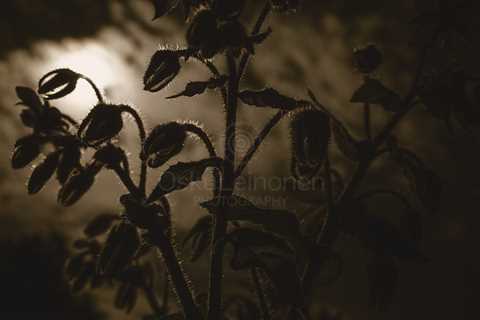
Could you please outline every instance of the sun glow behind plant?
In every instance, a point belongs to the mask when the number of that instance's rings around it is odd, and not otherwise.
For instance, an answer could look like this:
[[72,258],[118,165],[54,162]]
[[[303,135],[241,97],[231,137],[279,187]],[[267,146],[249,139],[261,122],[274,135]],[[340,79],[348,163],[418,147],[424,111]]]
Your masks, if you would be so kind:
[[[127,72],[125,64],[117,54],[106,47],[94,41],[68,43],[59,47],[47,46],[46,61],[38,70],[38,74],[44,74],[46,70],[50,70],[67,67],[72,70],[91,78],[109,99],[110,98],[111,90],[120,85],[121,81],[127,78]],[[53,102],[61,108],[68,108],[72,115],[76,118],[81,119],[93,106],[97,100],[94,92],[88,83],[84,80],[78,82],[77,86],[74,92],[66,97]]]

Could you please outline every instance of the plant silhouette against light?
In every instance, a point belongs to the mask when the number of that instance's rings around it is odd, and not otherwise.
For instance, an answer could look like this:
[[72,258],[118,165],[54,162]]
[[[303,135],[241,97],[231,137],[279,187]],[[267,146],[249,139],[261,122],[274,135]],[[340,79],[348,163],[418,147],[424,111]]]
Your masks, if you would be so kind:
[[[221,94],[226,114],[224,154],[220,157],[205,130],[191,123],[171,122],[160,124],[147,131],[137,111],[128,105],[107,103],[92,80],[69,69],[54,70],[41,78],[37,91],[19,86],[16,90],[22,106],[21,119],[33,132],[17,141],[12,159],[13,169],[24,168],[41,155],[44,146],[49,145],[54,148],[35,168],[28,182],[28,193],[37,193],[55,173],[61,186],[57,201],[64,206],[72,206],[92,187],[99,172],[104,169],[113,170],[129,192],[120,197],[122,215],[100,214],[85,227],[86,237],[75,242],[78,253],[69,260],[66,271],[74,290],[81,290],[89,283],[95,288],[111,281],[120,283],[114,303],[118,308],[132,311],[139,290],[143,290],[153,312],[149,319],[312,319],[311,310],[314,280],[333,264],[335,270],[326,282],[334,281],[341,273],[341,258],[333,249],[334,241],[345,233],[358,239],[369,252],[369,274],[372,304],[380,309],[387,306],[393,295],[398,273],[397,258],[421,262],[428,260],[418,249],[421,228],[419,211],[411,202],[411,197],[387,188],[358,193],[359,185],[368,177],[369,169],[375,160],[386,154],[401,167],[412,188],[412,193],[427,212],[437,212],[442,186],[440,179],[414,153],[399,145],[393,134],[395,128],[415,106],[423,104],[437,116],[449,121],[453,115],[468,122],[468,114],[476,113],[470,103],[449,103],[437,97],[439,90],[454,102],[465,96],[463,86],[474,80],[461,70],[450,68],[447,75],[426,74],[428,55],[437,45],[443,33],[450,32],[455,25],[446,23],[440,16],[457,8],[444,5],[428,15],[436,17],[429,39],[423,45],[409,92],[404,97],[386,87],[373,73],[382,65],[383,56],[374,44],[355,50],[353,55],[358,71],[364,74],[364,82],[353,94],[351,102],[363,105],[364,111],[365,140],[357,141],[340,121],[310,91],[307,99],[299,100],[283,95],[271,87],[256,91],[240,89],[241,80],[256,46],[267,40],[272,30],[263,26],[271,11],[282,13],[297,11],[300,0],[265,0],[251,33],[247,32],[240,18],[246,14],[246,0],[220,0],[172,1],[153,0],[156,18],[162,17],[182,5],[188,25],[186,36],[187,47],[182,49],[163,49],[154,53],[144,75],[144,89],[150,92],[162,91],[180,73],[184,63],[202,63],[211,73],[210,79],[188,83],[183,91],[167,98],[192,97],[214,89]],[[307,234],[296,213],[283,210],[256,207],[251,201],[235,194],[235,183],[273,128],[285,117],[291,122],[292,153],[291,171],[294,177],[302,182],[321,177],[323,205],[317,205],[314,214],[321,216],[323,221]],[[206,251],[210,252],[209,284],[207,297],[194,294],[190,278],[183,268],[172,230],[170,205],[167,196],[201,180],[208,168],[214,174],[213,198],[199,204],[210,214],[199,219],[187,235],[183,245],[191,243],[194,262]],[[277,110],[242,158],[236,163],[236,132],[239,101],[246,107],[272,108]],[[80,125],[49,103],[75,91],[77,81],[87,80],[99,100]],[[232,245],[231,269],[249,271],[258,299],[223,296],[224,254],[227,245]],[[175,164],[164,171],[159,181],[151,191],[145,190],[149,171],[160,167],[180,153],[190,135],[198,137],[208,151],[209,158]],[[139,156],[141,166],[138,179],[132,177],[127,155],[114,139],[122,131],[124,114],[132,116],[138,127],[141,149]],[[369,213],[366,207],[367,201],[385,194],[404,206],[407,230],[401,230],[384,219]],[[356,170],[346,183],[330,161],[329,151],[333,141],[344,156],[356,164]],[[145,257],[154,249],[161,254],[167,273],[162,300],[158,298],[154,283],[155,270]],[[391,117],[378,133],[372,131],[371,114],[375,105],[391,113]],[[176,314],[168,300],[169,286],[178,298],[179,310]],[[93,158],[82,162],[83,150],[94,149]],[[226,59],[225,71],[215,64],[218,58]],[[105,233],[109,233],[103,244],[96,238]]]

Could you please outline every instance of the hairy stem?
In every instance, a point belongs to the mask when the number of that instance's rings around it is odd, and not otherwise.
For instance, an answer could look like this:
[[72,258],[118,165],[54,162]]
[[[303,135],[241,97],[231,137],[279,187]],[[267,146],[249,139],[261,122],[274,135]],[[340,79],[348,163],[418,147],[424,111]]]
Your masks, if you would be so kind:
[[[131,107],[126,105],[122,105],[122,110],[126,112],[132,116],[137,125],[139,132],[139,136],[141,144],[140,145],[142,148],[146,137],[146,132],[145,127],[141,118],[137,111]],[[147,172],[147,165],[146,160],[141,160],[140,176],[139,181],[139,189],[145,196],[146,192]]]
[[[261,29],[263,24],[268,16],[271,10],[271,6],[270,1],[266,1],[266,3],[263,8],[255,24],[251,33],[253,35],[255,35],[259,33]],[[238,72],[238,81],[240,81],[241,77],[242,77],[246,67],[247,66],[250,55],[249,53],[245,53],[242,57],[239,65]]]
[[100,90],[96,85],[91,79],[87,77],[82,75],[81,78],[88,82],[90,86],[91,86],[95,93],[98,101],[100,103],[104,103],[104,100],[103,95]]
[[250,147],[243,159],[241,161],[235,172],[235,177],[239,177],[262,143],[270,132],[283,117],[289,113],[284,111],[279,111],[266,125],[259,134],[256,138],[254,142]]
[[[187,132],[194,134],[199,137],[204,144],[211,158],[216,158],[217,154],[213,145],[207,133],[199,127],[192,124],[184,124],[184,128],[185,128]],[[213,169],[214,183],[214,188],[213,193],[215,197],[219,195],[221,181],[220,180],[220,175],[218,169]]]
[[[237,71],[235,61],[231,54],[227,52],[227,64],[229,72],[228,91],[226,109],[225,148],[225,157],[222,184],[222,189],[220,193],[222,199],[229,197],[233,191],[235,177],[233,172],[234,168],[236,144],[236,136],[237,101],[238,91]],[[223,264],[224,246],[221,241],[226,232],[227,223],[225,215],[226,214],[223,210],[215,215],[215,219],[211,249],[212,247],[210,273],[209,301],[208,320],[217,320],[221,318],[221,303],[223,268]]]
[[180,264],[180,260],[177,256],[174,248],[168,237],[165,235],[163,230],[149,230],[150,238],[153,243],[159,250],[162,255],[170,277],[170,279],[177,295],[186,319],[199,320],[203,318],[194,300],[193,295],[190,289],[190,285]]

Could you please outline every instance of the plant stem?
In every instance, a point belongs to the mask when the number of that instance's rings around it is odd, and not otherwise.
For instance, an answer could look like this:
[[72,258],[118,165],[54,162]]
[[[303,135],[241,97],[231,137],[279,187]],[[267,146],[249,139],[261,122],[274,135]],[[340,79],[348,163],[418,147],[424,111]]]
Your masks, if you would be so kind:
[[[122,110],[126,112],[132,116],[137,125],[139,132],[139,136],[141,144],[142,149],[144,142],[146,138],[146,131],[142,120],[140,116],[136,110],[131,107],[127,105],[122,105]],[[146,160],[141,160],[141,166],[139,184],[139,189],[145,196],[146,192],[147,172],[147,165]]]
[[269,320],[271,319],[269,310],[261,284],[259,278],[257,269],[254,267],[252,268],[251,269],[251,274],[255,287],[259,302],[262,313],[263,320]]
[[176,254],[173,246],[168,237],[165,235],[163,230],[152,230],[149,230],[150,238],[155,246],[157,246],[163,257],[164,262],[167,268],[170,278],[183,310],[186,319],[197,320],[203,319],[202,318],[201,314],[194,300],[191,290],[179,261],[180,261]]
[[91,79],[87,77],[82,75],[81,78],[87,81],[94,91],[96,95],[97,99],[99,103],[104,103],[104,99],[102,94],[100,90],[96,85]]
[[[255,35],[259,33],[262,26],[269,14],[271,10],[271,6],[270,1],[266,1],[266,3],[263,8],[257,20],[251,33],[253,35]],[[238,81],[240,81],[241,77],[242,77],[248,62],[250,55],[249,53],[245,53],[242,57],[239,65],[238,72]]]
[[[225,157],[222,184],[222,188],[220,195],[223,200],[228,197],[233,193],[234,181],[234,168],[236,144],[236,128],[238,84],[237,72],[234,57],[229,53],[227,53],[227,64],[229,72],[226,111],[225,146]],[[226,212],[223,210],[215,216],[215,220],[211,247],[212,249],[211,256],[208,317],[209,320],[217,320],[221,318],[221,301],[222,287],[224,246],[221,240],[225,236],[227,224],[226,217]]]
[[127,172],[118,166],[114,168],[114,170],[122,182],[129,192],[131,194],[136,198],[138,199],[142,199],[143,195],[134,183],[131,178],[128,172]]
[[369,103],[365,103],[364,106],[364,124],[366,137],[368,141],[371,141],[372,140],[371,119],[370,104]]
[[264,140],[275,126],[284,116],[289,113],[285,111],[279,111],[266,125],[259,134],[256,138],[254,142],[250,147],[243,159],[241,161],[235,172],[235,176],[236,178],[240,176],[245,168],[256,152]]
[[[199,137],[204,144],[211,158],[216,158],[217,154],[213,145],[208,135],[204,130],[197,126],[192,124],[184,124],[184,127],[187,132],[194,134]],[[213,169],[214,183],[214,188],[213,193],[214,197],[218,197],[220,190],[220,186],[221,184],[219,170],[217,169]]]

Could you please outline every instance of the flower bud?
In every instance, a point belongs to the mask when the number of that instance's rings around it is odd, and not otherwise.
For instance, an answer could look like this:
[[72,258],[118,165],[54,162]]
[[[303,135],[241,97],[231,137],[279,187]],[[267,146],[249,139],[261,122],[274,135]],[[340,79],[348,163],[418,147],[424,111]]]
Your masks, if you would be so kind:
[[367,47],[360,49],[356,49],[354,52],[354,56],[355,64],[359,71],[365,74],[371,73],[377,69],[381,65],[383,58],[381,52],[373,45],[368,45]]
[[194,17],[187,31],[187,42],[190,48],[199,49],[201,54],[206,58],[210,58],[221,50],[221,45],[219,42],[219,32],[217,22],[217,17],[213,11],[205,9],[198,12]]
[[81,125],[79,130],[79,134],[82,140],[89,145],[97,146],[115,137],[123,129],[122,110],[119,106],[104,104],[97,104],[90,112]]
[[148,165],[153,168],[156,168],[162,165],[182,150],[186,139],[186,132],[183,126],[176,122],[165,123],[154,128],[146,139],[142,151],[141,156],[142,160],[148,160]]
[[57,180],[61,183],[59,184],[64,184],[68,178],[71,172],[76,168],[80,166],[81,152],[79,145],[70,145],[63,148],[59,161],[57,172]]
[[109,144],[103,147],[96,151],[93,157],[95,161],[99,162],[107,168],[112,169],[120,164],[125,157],[124,151],[119,147],[115,146],[111,144]]
[[179,60],[179,55],[176,51],[168,50],[160,50],[155,53],[152,57],[143,79],[144,85],[144,90],[152,92],[156,92],[159,91],[168,85],[178,74],[181,68]]
[[67,95],[75,90],[77,82],[81,75],[69,69],[58,69],[48,73],[40,79],[38,92],[42,95],[48,100],[61,98]]
[[41,145],[40,146],[41,139],[34,135],[30,135],[19,139],[15,145],[15,149],[12,156],[11,163],[13,169],[19,169],[23,168],[29,164],[38,157],[40,153],[40,149]]
[[94,182],[95,176],[88,168],[76,167],[70,174],[68,178],[59,191],[57,199],[60,204],[64,206],[70,206],[74,204],[90,189]]
[[240,49],[244,47],[248,44],[246,31],[243,25],[238,21],[234,20],[225,23],[220,26],[219,31],[219,41],[223,47],[227,47],[236,49]]
[[43,187],[53,175],[58,165],[60,154],[59,150],[51,153],[46,157],[44,161],[37,166],[32,173],[28,182],[28,194],[34,194],[40,191]]

